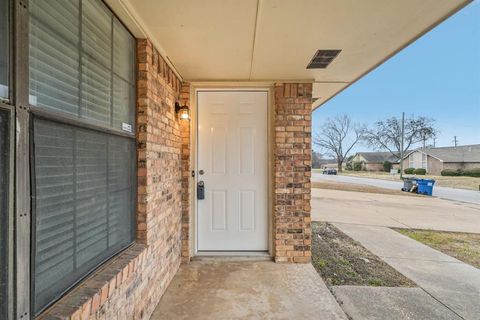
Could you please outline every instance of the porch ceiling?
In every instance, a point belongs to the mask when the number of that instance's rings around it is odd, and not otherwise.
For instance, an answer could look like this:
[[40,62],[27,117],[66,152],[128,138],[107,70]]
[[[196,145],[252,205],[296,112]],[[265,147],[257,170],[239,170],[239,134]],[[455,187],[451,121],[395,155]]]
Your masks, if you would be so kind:
[[[314,81],[314,98],[318,98],[312,105],[316,108],[440,22],[467,4],[470,0],[299,0],[292,1],[282,0],[105,0],[137,37],[148,37],[184,80],[191,81]],[[305,69],[317,49],[342,49],[340,55],[325,69]]]

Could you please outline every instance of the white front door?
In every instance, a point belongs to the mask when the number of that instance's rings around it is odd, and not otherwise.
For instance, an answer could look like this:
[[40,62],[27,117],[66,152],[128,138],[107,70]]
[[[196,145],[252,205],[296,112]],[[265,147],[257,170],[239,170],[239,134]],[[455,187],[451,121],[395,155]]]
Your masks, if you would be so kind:
[[198,120],[198,145],[197,182],[204,181],[205,195],[203,200],[197,198],[197,229],[198,251],[264,251],[268,249],[267,179],[267,117],[268,95],[267,91],[199,91],[197,96]]

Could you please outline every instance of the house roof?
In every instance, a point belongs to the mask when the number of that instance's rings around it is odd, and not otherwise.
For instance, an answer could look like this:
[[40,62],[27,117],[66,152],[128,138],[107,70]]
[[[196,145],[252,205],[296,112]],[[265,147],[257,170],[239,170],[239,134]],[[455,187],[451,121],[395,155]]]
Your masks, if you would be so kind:
[[[480,163],[480,143],[475,145],[469,145],[453,147],[426,148],[420,148],[414,151],[418,151],[438,159],[443,162],[476,162]],[[410,153],[405,156],[407,157]]]
[[397,163],[398,159],[393,155],[389,152],[357,152],[356,155],[361,155],[367,162],[374,163],[383,163],[384,161],[388,161],[393,163]]
[[[148,37],[181,79],[192,83],[241,82],[263,83],[284,82],[313,82],[313,101],[312,108],[316,108],[353,83],[444,20],[468,4],[472,0],[408,0],[396,1],[374,0],[301,0],[289,1],[267,0],[141,0],[105,0],[136,37],[143,38]],[[341,51],[326,69],[306,69],[318,49],[340,49]]]

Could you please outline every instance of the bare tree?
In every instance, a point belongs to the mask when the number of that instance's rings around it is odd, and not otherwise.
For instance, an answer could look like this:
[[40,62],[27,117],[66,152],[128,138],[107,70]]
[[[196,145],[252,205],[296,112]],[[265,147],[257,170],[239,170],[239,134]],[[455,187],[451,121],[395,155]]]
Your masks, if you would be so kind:
[[335,158],[337,162],[339,172],[342,172],[342,166],[349,153],[356,144],[364,138],[365,127],[353,122],[348,115],[344,115],[333,118],[328,118],[325,124],[322,125],[321,132],[315,137],[313,142],[327,153]]
[[[402,123],[400,118],[392,117],[385,120],[376,122],[372,128],[368,129],[365,133],[365,139],[369,145],[375,148],[387,150],[399,160],[400,160],[402,152],[401,148],[402,142]],[[418,143],[428,140],[436,136],[437,130],[434,126],[434,120],[426,117],[417,117],[412,116],[406,119],[405,118],[404,135],[404,147],[403,154],[412,147]]]

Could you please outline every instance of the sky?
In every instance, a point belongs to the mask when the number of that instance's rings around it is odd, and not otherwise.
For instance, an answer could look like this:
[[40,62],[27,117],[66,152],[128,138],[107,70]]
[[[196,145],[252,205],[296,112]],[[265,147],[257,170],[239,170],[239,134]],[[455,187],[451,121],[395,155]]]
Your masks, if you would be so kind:
[[[403,110],[407,116],[427,116],[436,120],[436,125],[440,132],[436,141],[436,146],[452,146],[455,135],[459,145],[480,144],[480,0],[476,0],[442,23],[422,37],[313,112],[313,136],[317,135],[325,119],[345,114],[349,115],[353,121],[370,125],[376,121],[395,116],[400,118]],[[353,151],[366,151],[371,150],[367,145],[359,145]]]

